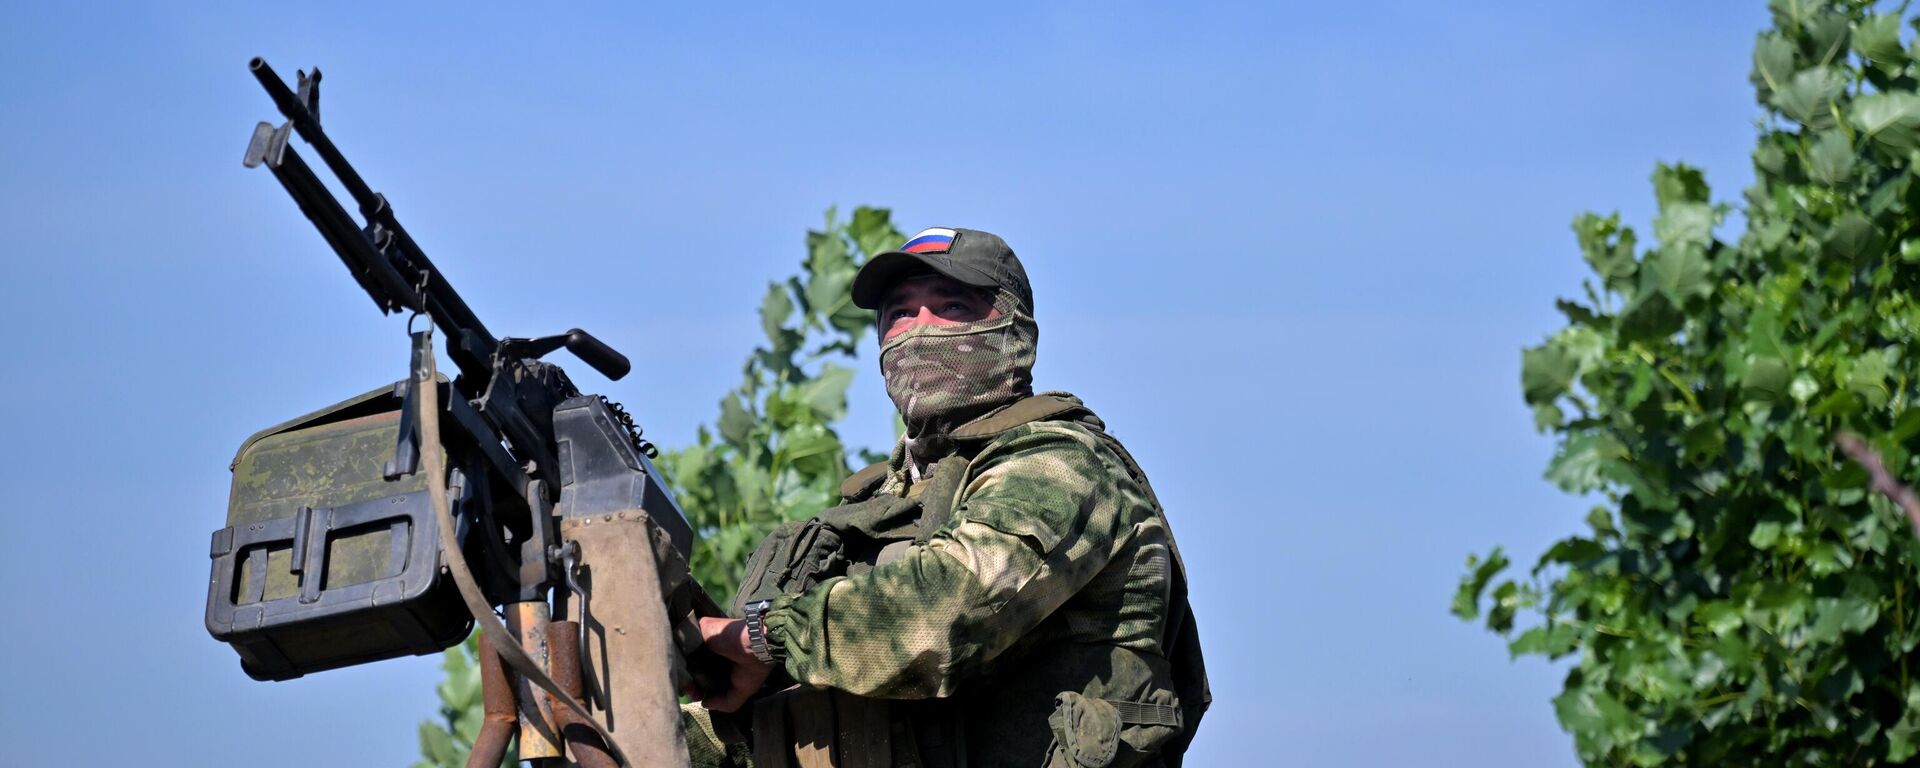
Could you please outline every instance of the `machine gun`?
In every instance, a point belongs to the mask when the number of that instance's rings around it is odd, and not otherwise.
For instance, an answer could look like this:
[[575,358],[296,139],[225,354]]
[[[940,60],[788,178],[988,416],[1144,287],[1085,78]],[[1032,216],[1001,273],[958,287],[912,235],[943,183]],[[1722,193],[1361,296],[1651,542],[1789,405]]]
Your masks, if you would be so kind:
[[[563,347],[611,380],[629,373],[628,359],[583,330],[532,338],[495,338],[396,218],[389,201],[369,187],[325,134],[319,122],[319,71],[298,73],[297,93],[257,57],[249,66],[287,122],[257,125],[243,164],[268,167],[382,313],[412,312],[410,377],[263,431],[246,440],[235,459],[227,526],[214,533],[206,627],[239,653],[244,671],[258,680],[286,680],[311,672],[446,649],[480,626],[489,724],[476,741],[470,766],[497,764],[517,716],[521,760],[560,761],[568,748],[580,765],[685,765],[675,694],[690,680],[724,690],[725,663],[702,649],[696,618],[724,613],[690,576],[686,565],[695,535],[651,460],[655,453],[621,405],[578,390],[559,366],[538,359]],[[304,139],[353,199],[363,221],[354,219],[289,143],[293,133]],[[440,328],[459,376],[450,381],[435,372],[433,332]],[[518,678],[509,690],[502,660]]]

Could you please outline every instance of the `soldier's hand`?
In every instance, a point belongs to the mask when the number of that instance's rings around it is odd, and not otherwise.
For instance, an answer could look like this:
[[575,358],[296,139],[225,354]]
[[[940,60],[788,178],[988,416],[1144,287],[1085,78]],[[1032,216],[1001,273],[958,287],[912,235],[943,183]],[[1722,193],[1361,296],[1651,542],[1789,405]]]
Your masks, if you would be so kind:
[[761,688],[770,674],[772,668],[754,656],[750,649],[745,619],[703,617],[698,620],[705,647],[732,663],[728,690],[722,692],[694,690],[688,693],[709,709],[722,712],[732,712],[738,709]]

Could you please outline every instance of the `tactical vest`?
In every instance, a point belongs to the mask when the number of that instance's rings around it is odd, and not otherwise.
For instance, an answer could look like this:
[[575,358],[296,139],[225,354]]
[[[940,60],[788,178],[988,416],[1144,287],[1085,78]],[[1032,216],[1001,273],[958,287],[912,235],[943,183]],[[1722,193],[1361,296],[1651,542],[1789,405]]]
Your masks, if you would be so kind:
[[[1074,421],[1087,428],[1113,451],[1145,492],[1164,526],[1164,512],[1139,466],[1123,446],[1104,431],[1104,424],[1076,399],[1062,393],[1046,393],[1021,400],[954,430],[956,453],[935,463],[902,497],[879,492],[890,468],[883,462],[854,473],[840,487],[844,503],[807,520],[783,524],[754,552],[733,607],[737,616],[748,601],[801,592],[834,576],[854,576],[893,560],[947,525],[966,479],[969,461],[988,443],[1015,428],[1037,421]],[[982,760],[1000,764],[1002,756],[977,754],[969,761],[965,700],[873,700],[839,691],[790,686],[757,702],[752,720],[754,765],[760,768],[921,766],[925,768],[960,768]],[[1188,607],[1185,568],[1169,532],[1167,545],[1173,560],[1163,652],[1171,673],[1174,704],[1155,704],[1090,697],[1071,690],[1038,694],[1052,697],[1052,712],[1043,715],[1054,739],[1040,765],[1079,768],[1127,765],[1178,765],[1211,699],[1195,626]]]

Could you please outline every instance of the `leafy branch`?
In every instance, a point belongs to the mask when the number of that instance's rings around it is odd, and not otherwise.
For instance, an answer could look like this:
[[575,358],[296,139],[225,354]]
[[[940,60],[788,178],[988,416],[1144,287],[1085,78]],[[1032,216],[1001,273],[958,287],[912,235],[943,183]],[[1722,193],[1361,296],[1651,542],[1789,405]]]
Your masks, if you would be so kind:
[[741,384],[722,398],[715,428],[700,427],[695,444],[663,454],[660,461],[688,518],[700,535],[691,563],[696,578],[722,602],[736,590],[741,570],[753,547],[781,522],[805,518],[837,501],[839,483],[849,473],[847,449],[834,426],[847,414],[846,394],[853,376],[852,364],[862,343],[872,343],[873,314],[851,305],[851,280],[867,258],[904,240],[887,209],[862,206],[844,221],[829,209],[824,228],[808,232],[800,273],[769,284],[758,311],[765,340],[746,357]]

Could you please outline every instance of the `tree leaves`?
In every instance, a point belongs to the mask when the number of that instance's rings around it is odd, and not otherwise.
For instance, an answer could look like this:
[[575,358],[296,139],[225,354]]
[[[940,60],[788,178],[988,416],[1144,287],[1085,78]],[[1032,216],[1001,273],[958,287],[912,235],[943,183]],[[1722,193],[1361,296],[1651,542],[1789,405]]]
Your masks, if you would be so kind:
[[1590,749],[1605,749],[1624,741],[1631,743],[1634,736],[1634,718],[1627,708],[1603,689],[1584,687],[1568,689],[1554,700],[1555,710],[1563,726],[1574,732],[1577,741],[1594,742],[1590,745],[1584,744],[1583,755]]
[[1875,255],[1882,244],[1880,234],[1871,220],[1858,211],[1848,211],[1832,223],[1822,241],[1829,256],[1852,261]]
[[1785,86],[1773,95],[1771,103],[1787,117],[1815,129],[1833,126],[1833,111],[1835,103],[1844,92],[1847,83],[1845,77],[1834,67],[1816,66],[1795,73]]
[[824,425],[834,423],[845,417],[847,409],[847,391],[850,386],[854,373],[852,369],[826,362],[815,379],[795,388],[800,400],[806,404],[817,422]]
[[1854,163],[1854,148],[1845,133],[1834,129],[1821,134],[1809,152],[1809,169],[1814,178],[1828,186],[1837,186],[1849,179]]
[[1455,615],[1468,620],[1479,617],[1479,600],[1487,585],[1500,572],[1510,565],[1510,560],[1505,556],[1500,548],[1496,547],[1484,561],[1475,556],[1469,556],[1467,563],[1469,574],[1463,577],[1454,597],[1452,610]]
[[1597,429],[1571,434],[1553,458],[1546,472],[1546,478],[1565,491],[1572,493],[1583,493],[1600,489],[1607,479],[1607,472],[1627,457],[1626,448],[1609,433]]
[[1864,95],[1854,100],[1848,111],[1848,122],[1867,138],[1888,149],[1903,153],[1920,148],[1920,94],[1908,92],[1895,92]]
[[1550,344],[1524,350],[1522,357],[1522,385],[1526,401],[1535,404],[1548,403],[1565,393],[1572,382],[1577,371],[1576,362],[1564,349]]
[[808,517],[838,499],[837,486],[848,473],[847,449],[833,427],[845,416],[853,369],[836,361],[851,362],[863,346],[874,344],[872,313],[852,305],[847,292],[857,269],[875,249],[893,248],[904,240],[884,208],[859,207],[847,221],[828,210],[825,228],[808,232],[800,274],[770,283],[759,310],[766,343],[749,353],[742,384],[722,398],[714,433],[703,431],[698,444],[664,454],[660,461],[686,514],[700,535],[691,561],[696,578],[719,599],[732,594],[751,548],[780,522]]
[[1685,318],[1668,294],[1657,291],[1642,291],[1631,300],[1618,318],[1617,326],[1622,339],[1632,341],[1652,341],[1672,335],[1681,329]]
[[1896,14],[1871,17],[1855,23],[1852,38],[1853,50],[1864,58],[1883,68],[1896,69],[1908,63],[1908,56],[1899,39],[1900,17]]
[[1890,372],[1887,356],[1877,351],[1863,354],[1853,359],[1847,371],[1845,386],[1849,391],[1865,400],[1870,408],[1879,409],[1886,405],[1891,395],[1887,383]]
[[[1598,364],[1598,359],[1605,351],[1605,342],[1599,333],[1582,327],[1578,322],[1540,346],[1522,351],[1522,386],[1527,402],[1539,406],[1548,406],[1557,398],[1567,392],[1580,374]],[[1582,310],[1586,315],[1591,316],[1591,311]]]
[[[1894,506],[1868,495],[1864,473],[1836,453],[1831,437],[1842,428],[1867,436],[1902,476],[1920,477],[1920,341],[1920,200],[1912,182],[1920,156],[1920,43],[1901,45],[1907,19],[1862,2],[1773,1],[1774,26],[1756,40],[1752,75],[1758,101],[1768,109],[1754,148],[1755,183],[1734,205],[1714,203],[1703,173],[1678,163],[1654,169],[1654,248],[1641,248],[1617,215],[1582,214],[1573,225],[1580,255],[1592,271],[1580,300],[1559,300],[1567,325],[1521,354],[1521,394],[1538,427],[1557,440],[1546,480],[1597,503],[1583,531],[1552,544],[1528,571],[1511,576],[1503,550],[1470,560],[1452,599],[1452,612],[1506,637],[1510,653],[1573,660],[1555,711],[1587,765],[1901,765],[1920,757],[1920,684],[1911,668],[1920,646],[1920,544]],[[1732,243],[1715,231],[1729,215],[1746,228]]]
[[1709,200],[1710,190],[1703,173],[1699,168],[1682,164],[1662,164],[1657,165],[1651,177],[1655,191],[1656,201],[1663,212],[1671,207],[1683,204],[1706,204]]
[[753,415],[742,402],[740,395],[730,394],[721,400],[721,414],[718,421],[717,427],[723,440],[730,444],[738,444],[748,442],[756,422]]
[[792,315],[794,304],[787,291],[778,283],[769,283],[767,292],[759,310],[763,331],[770,343],[777,344],[782,340],[781,332]]
[[1588,212],[1576,218],[1573,225],[1583,256],[1608,288],[1618,291],[1634,275],[1638,265],[1634,252],[1635,242],[1632,232],[1620,230],[1618,213],[1603,218]]
[[1802,47],[1802,51],[1810,61],[1823,65],[1837,62],[1847,48],[1849,32],[1853,22],[1847,14],[1838,12],[1825,4],[1806,0],[1786,0],[1812,11],[1803,16],[1791,29],[1796,32]]
[[893,225],[888,209],[863,206],[856,209],[846,228],[846,234],[859,254],[863,254],[862,261],[867,257],[897,248],[904,242],[903,234]]
[[1794,46],[1785,37],[1775,34],[1766,34],[1761,36],[1755,46],[1752,73],[1750,79],[1755,88],[1762,103],[1769,101],[1774,93],[1784,88],[1796,69]]
[[[1676,235],[1670,231],[1668,235],[1676,237],[1677,242],[1671,241],[1648,256],[1644,263],[1642,274],[1643,292],[1649,289],[1658,291],[1677,306],[1683,305],[1690,299],[1705,295],[1712,290],[1710,267],[1703,248],[1711,240],[1709,219],[1693,219],[1692,214],[1703,210],[1706,206],[1695,204],[1676,206],[1677,211],[1686,211],[1689,224],[1676,226],[1702,226],[1698,232],[1689,231],[1684,235]],[[1703,238],[1695,242],[1694,237]]]
[[1749,399],[1770,403],[1780,403],[1792,399],[1789,390],[1792,379],[1792,371],[1782,359],[1770,356],[1757,356],[1749,361],[1746,373],[1742,377],[1740,383],[1743,395]]

